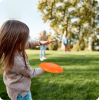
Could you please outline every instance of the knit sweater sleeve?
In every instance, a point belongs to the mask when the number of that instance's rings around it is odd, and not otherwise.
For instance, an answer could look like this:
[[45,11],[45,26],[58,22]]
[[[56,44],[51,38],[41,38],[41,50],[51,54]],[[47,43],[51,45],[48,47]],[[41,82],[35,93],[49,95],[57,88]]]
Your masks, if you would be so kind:
[[22,75],[32,78],[36,76],[44,73],[45,71],[40,68],[31,68],[28,60],[26,60],[26,62],[27,68],[25,65],[24,61],[21,57],[17,57],[14,62],[14,64],[11,71],[14,73],[21,75]]
[[36,46],[39,46],[39,41],[35,41],[31,40],[33,41],[28,41],[25,48],[26,49],[32,48]]

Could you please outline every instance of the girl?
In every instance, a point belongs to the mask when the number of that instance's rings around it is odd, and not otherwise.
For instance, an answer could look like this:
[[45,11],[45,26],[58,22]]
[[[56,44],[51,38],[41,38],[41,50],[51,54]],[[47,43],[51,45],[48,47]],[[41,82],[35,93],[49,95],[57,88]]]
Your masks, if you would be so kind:
[[45,72],[45,71],[40,68],[34,68],[36,69],[31,68],[26,54],[25,51],[25,49],[32,48],[34,46],[44,45],[48,45],[50,43],[54,41],[34,41],[28,42],[29,34],[29,29],[27,25],[19,21],[15,20],[7,20],[2,26],[0,30],[0,69],[4,61],[4,70],[3,79],[6,86],[7,92],[10,99],[11,97],[11,100],[32,100],[30,89],[31,82],[31,78],[32,78]]
[[65,31],[63,36],[62,43],[64,47],[64,54],[66,51],[66,47],[69,53],[70,51],[69,52],[68,42],[68,38],[66,36],[66,31]]
[[[40,61],[44,61],[46,59],[45,56],[45,51],[47,46],[45,45],[41,45],[40,50]],[[46,32],[45,30],[44,30],[41,35],[40,38],[41,41],[47,41]],[[42,53],[44,50],[43,56],[42,58]]]

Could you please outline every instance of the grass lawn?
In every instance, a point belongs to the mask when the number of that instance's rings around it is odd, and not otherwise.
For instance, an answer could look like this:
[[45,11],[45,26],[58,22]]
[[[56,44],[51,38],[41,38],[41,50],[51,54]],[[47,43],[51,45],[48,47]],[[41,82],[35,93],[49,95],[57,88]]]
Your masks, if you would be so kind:
[[[63,68],[63,72],[61,73],[51,73],[47,72],[41,75],[35,77],[31,79],[32,82],[31,87],[31,91],[33,100],[94,100],[98,99],[99,95],[99,52],[82,51],[80,52],[71,52],[71,54],[70,55],[67,51],[65,55],[63,52],[64,51],[46,51],[46,56],[47,60],[42,62],[49,62],[54,63],[59,65]],[[27,50],[26,53],[27,51],[29,61],[32,68],[38,68],[41,62],[39,59],[39,55],[40,51],[38,49],[37,51],[33,50]],[[7,95],[5,85],[4,85],[2,76],[0,76],[0,97],[4,100],[10,100]]]

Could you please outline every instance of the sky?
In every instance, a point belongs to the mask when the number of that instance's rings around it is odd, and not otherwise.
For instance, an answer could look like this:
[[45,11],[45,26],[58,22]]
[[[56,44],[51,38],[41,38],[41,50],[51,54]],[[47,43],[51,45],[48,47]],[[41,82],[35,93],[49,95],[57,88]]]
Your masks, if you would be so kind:
[[[40,12],[38,12],[36,4],[38,3],[38,0],[0,0],[0,27],[6,20],[13,19],[19,20],[27,24],[30,30],[30,35],[31,39],[34,39],[39,37],[39,33],[44,30],[48,31],[46,32],[52,31],[52,32],[54,31],[50,30],[49,23],[43,23],[42,17]],[[72,19],[75,21],[78,19]]]
[[2,24],[7,20],[11,19],[15,19],[23,22],[27,24],[30,30],[30,35],[31,39],[34,39],[39,37],[39,33],[44,30],[46,30],[48,33],[50,30],[49,23],[43,23],[42,17],[40,12],[38,12],[36,4],[38,3],[38,0],[0,0],[0,28]]
[[[39,37],[39,33],[44,30],[48,31],[47,32],[51,31],[49,25],[49,23],[43,23],[42,17],[40,12],[38,12],[36,4],[38,3],[38,0],[0,0],[0,28],[2,24],[6,21],[10,19],[15,19],[23,22],[27,24],[30,30],[30,35],[31,39],[34,39]],[[77,19],[73,19],[72,21],[76,21],[79,19],[75,18]],[[72,8],[71,10],[73,10]]]

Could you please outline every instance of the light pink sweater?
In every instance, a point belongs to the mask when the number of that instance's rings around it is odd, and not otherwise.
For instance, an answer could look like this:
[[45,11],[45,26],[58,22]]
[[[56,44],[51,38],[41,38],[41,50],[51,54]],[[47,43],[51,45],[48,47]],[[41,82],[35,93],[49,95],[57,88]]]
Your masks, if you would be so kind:
[[[25,67],[25,63],[22,56],[20,55],[22,54],[16,53],[14,59],[14,63],[12,69],[9,70],[8,73],[5,73],[4,71],[3,79],[6,86],[7,91],[9,98],[13,99],[17,99],[18,94],[19,94],[23,97],[22,98],[29,92],[31,83],[31,78],[32,78],[45,72],[45,71],[40,68],[35,68],[35,69],[30,67],[29,61],[27,59],[26,62],[28,69]],[[28,42],[26,46],[26,49],[31,48],[35,46],[38,46],[39,45],[39,41],[30,41],[32,42]]]

